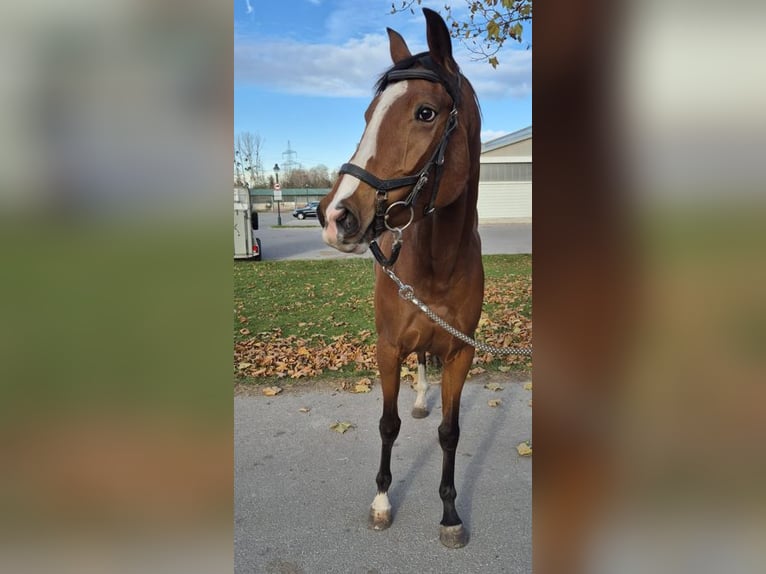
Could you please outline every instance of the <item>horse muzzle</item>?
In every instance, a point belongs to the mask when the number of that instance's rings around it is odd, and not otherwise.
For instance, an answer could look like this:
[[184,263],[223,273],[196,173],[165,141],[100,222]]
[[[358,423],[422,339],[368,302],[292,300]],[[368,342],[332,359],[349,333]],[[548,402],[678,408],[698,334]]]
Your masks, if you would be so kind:
[[337,208],[330,207],[318,218],[323,227],[322,238],[328,245],[343,252],[360,254],[364,252],[372,238],[372,227],[368,225],[364,227],[358,214],[348,206],[341,203]]

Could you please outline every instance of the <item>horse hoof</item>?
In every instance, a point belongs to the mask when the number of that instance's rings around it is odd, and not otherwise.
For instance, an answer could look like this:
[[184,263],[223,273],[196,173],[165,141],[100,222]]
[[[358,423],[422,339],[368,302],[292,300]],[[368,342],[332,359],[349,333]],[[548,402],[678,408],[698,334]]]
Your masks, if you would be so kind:
[[451,526],[440,526],[440,541],[444,546],[454,549],[464,547],[468,542],[467,532],[464,528],[462,524]]
[[429,412],[426,408],[420,407],[413,407],[411,414],[413,418],[418,419],[426,418],[429,414]]
[[392,520],[392,515],[390,510],[383,511],[377,510],[371,508],[370,511],[368,521],[368,527],[373,530],[379,531],[384,530],[391,526]]

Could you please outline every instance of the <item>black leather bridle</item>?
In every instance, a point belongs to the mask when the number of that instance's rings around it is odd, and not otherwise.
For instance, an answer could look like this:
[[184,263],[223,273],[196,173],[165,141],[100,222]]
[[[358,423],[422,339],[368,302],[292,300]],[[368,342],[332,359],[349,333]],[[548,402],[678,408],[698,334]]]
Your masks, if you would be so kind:
[[[453,105],[442,136],[432,155],[421,169],[416,174],[399,178],[383,180],[361,167],[351,163],[344,163],[339,170],[339,174],[349,174],[376,189],[376,211],[373,223],[374,237],[370,244],[370,249],[380,265],[384,267],[391,267],[398,257],[401,246],[402,231],[412,222],[414,215],[413,208],[423,188],[429,180],[429,174],[434,169],[433,184],[429,201],[424,211],[424,217],[433,213],[443,168],[448,141],[451,134],[457,126],[460,89],[460,73],[457,74],[457,84],[456,88],[432,69],[395,69],[388,72],[383,79],[383,84],[412,79],[424,80],[442,84],[453,99]],[[410,208],[410,221],[402,227],[392,227],[388,225],[389,211],[396,206]],[[393,231],[395,237],[390,257],[385,258],[376,240],[385,230]],[[389,204],[387,196],[389,191],[409,186],[413,186],[410,192],[405,199]]]

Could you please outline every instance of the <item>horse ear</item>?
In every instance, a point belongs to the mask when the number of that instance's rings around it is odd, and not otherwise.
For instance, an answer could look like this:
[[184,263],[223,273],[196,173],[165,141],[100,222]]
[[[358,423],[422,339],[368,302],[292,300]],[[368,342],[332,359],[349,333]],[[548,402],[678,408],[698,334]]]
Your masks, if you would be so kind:
[[412,55],[403,37],[398,33],[390,28],[387,29],[390,45],[390,52],[393,63],[396,64]]
[[450,34],[445,22],[437,12],[427,8],[422,8],[427,22],[427,41],[431,57],[438,63],[450,72],[455,73],[458,68],[452,56],[452,46]]

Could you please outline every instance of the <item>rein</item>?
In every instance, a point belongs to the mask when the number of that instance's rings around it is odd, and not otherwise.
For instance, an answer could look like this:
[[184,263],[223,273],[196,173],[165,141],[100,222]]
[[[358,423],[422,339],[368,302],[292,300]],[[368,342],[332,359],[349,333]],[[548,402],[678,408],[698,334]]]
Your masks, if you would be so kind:
[[398,294],[404,300],[411,302],[434,322],[453,336],[482,352],[503,356],[508,355],[518,355],[532,357],[532,347],[508,347],[502,348],[496,347],[477,341],[455,328],[440,317],[421,300],[415,296],[414,290],[410,285],[403,283],[389,267],[382,267],[386,273],[396,284],[399,288]]
[[[351,163],[344,163],[339,170],[339,174],[348,174],[364,182],[376,190],[376,209],[374,221],[374,237],[369,246],[375,258],[382,267],[392,266],[397,260],[401,246],[401,237],[403,230],[411,224],[414,218],[414,206],[423,188],[428,183],[430,171],[434,170],[434,179],[430,199],[422,215],[427,216],[433,212],[443,168],[448,141],[451,134],[458,125],[458,105],[460,89],[460,77],[459,73],[457,92],[440,76],[435,72],[427,69],[405,69],[389,71],[384,80],[388,83],[410,79],[420,79],[444,85],[453,100],[453,105],[444,132],[433,154],[417,174],[394,179],[382,180],[363,168]],[[403,227],[392,227],[388,225],[389,212],[396,206],[410,208],[410,219]],[[386,258],[376,240],[386,229],[393,232],[395,236],[390,257]],[[413,186],[411,191],[404,200],[388,203],[388,191],[409,186]]]

